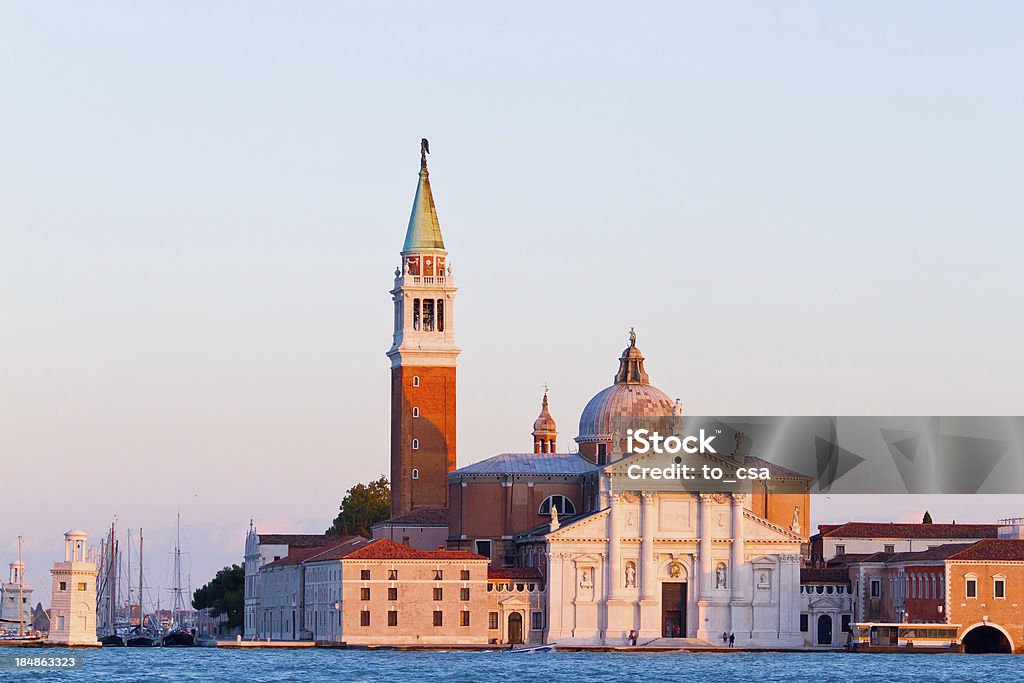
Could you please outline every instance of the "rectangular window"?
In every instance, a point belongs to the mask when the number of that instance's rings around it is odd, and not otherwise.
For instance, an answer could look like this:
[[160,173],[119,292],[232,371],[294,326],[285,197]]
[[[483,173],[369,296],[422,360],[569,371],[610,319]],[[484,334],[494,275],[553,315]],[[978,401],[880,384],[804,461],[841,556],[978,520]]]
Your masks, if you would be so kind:
[[470,579],[470,572],[468,569],[465,569],[461,570],[461,580],[464,581],[469,581]]
[[370,601],[370,587],[362,587],[361,590],[361,601]]
[[444,301],[438,298],[437,303],[436,313],[437,321],[437,332],[444,332]]
[[388,580],[395,581],[398,579],[398,573],[397,569],[390,569],[388,575]]
[[1002,579],[996,579],[994,583],[994,598],[1005,598],[1005,581]]
[[851,627],[852,615],[848,614],[841,615],[841,628],[842,632],[851,632]]
[[467,586],[460,589],[460,601],[470,601],[470,590]]
[[597,447],[597,464],[602,465],[606,464],[607,449],[605,443],[599,443]]
[[370,626],[370,611],[361,611],[360,622],[361,626],[366,627]]
[[361,580],[366,581],[370,580],[371,576],[370,574],[370,570],[366,569],[362,570],[361,571]]
[[59,590],[62,591],[66,591],[67,589],[67,583],[63,581],[59,582]]
[[977,598],[977,584],[976,580],[972,579],[968,579],[966,582],[966,598]]
[[470,611],[461,611],[460,614],[460,625],[466,627],[470,626]]
[[837,556],[840,555],[845,555],[845,545],[836,545],[836,550],[835,552]]
[[438,627],[443,626],[443,612],[439,610],[433,612],[433,626]]
[[443,598],[443,589],[440,587],[435,587],[433,590],[433,599],[436,601],[441,601]]
[[884,552],[887,553],[893,553],[895,552],[894,547],[894,545],[890,544],[886,544],[888,545],[884,545]]
[[434,574],[434,580],[437,581],[443,580],[443,571],[440,569],[435,569]]
[[395,610],[389,610],[388,613],[388,626],[394,627],[398,625],[398,612]]
[[422,324],[423,330],[429,332],[434,330],[434,299],[424,299],[422,302]]
[[801,613],[800,618],[800,632],[808,632],[809,622],[809,615],[806,613]]
[[87,589],[87,584],[83,582],[79,582],[78,585],[78,591],[86,591]]
[[413,304],[413,330],[420,330],[421,324],[420,305],[421,301],[419,298],[415,298]]
[[488,613],[488,628],[491,630],[498,630],[498,612],[492,612],[494,611]]
[[388,587],[388,601],[397,601],[398,597],[398,592],[397,587]]
[[877,598],[881,597],[881,581],[877,579],[874,579],[871,581],[870,594],[872,598]]
[[531,626],[532,630],[543,630],[543,611],[531,611]]
[[485,557],[489,559],[491,558],[491,540],[475,540],[476,546],[476,553]]

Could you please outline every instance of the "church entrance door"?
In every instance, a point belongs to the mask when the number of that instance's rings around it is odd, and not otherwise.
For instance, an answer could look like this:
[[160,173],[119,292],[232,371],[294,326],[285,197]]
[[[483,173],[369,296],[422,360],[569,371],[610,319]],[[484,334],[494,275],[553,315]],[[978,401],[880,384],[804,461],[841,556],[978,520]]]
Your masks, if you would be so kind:
[[509,615],[508,622],[508,642],[514,644],[523,644],[523,619],[521,614],[517,612],[514,612]]
[[662,636],[670,638],[680,638],[687,637],[686,614],[687,588],[687,582],[662,582]]

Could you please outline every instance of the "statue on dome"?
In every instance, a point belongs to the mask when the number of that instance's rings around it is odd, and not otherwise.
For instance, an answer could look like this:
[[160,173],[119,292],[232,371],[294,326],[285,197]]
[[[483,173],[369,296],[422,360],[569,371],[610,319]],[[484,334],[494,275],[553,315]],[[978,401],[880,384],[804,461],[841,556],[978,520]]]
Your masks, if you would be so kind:
[[631,348],[636,346],[636,332],[635,327],[631,327],[629,333],[629,339]]

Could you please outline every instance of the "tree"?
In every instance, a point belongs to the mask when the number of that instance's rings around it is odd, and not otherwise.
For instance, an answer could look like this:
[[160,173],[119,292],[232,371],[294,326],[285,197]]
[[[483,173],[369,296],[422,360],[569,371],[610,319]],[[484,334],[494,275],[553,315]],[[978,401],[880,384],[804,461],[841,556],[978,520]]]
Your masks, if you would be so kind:
[[922,523],[923,524],[933,524],[933,521],[929,511],[926,510],[923,516]]
[[359,535],[370,538],[372,525],[388,519],[390,515],[390,487],[388,479],[382,475],[379,479],[368,484],[358,484],[348,490],[339,508],[339,513],[325,533],[341,535]]
[[227,626],[230,629],[241,627],[243,623],[244,589],[244,567],[236,564],[220,569],[213,579],[194,593],[192,603],[193,608],[198,609],[210,608],[210,616],[215,618],[223,614],[228,615]]

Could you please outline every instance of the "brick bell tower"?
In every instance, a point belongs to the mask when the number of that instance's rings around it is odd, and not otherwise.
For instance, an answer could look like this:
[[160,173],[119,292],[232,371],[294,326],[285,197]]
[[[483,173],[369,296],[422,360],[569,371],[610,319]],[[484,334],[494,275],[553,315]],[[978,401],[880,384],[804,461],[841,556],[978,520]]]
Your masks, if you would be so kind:
[[418,184],[402,252],[402,266],[395,271],[394,287],[391,291],[394,307],[394,332],[392,348],[386,353],[391,361],[391,516],[396,517],[418,508],[446,508],[448,503],[447,474],[456,468],[456,360],[461,349],[455,344],[453,306],[456,293],[432,195],[426,158],[430,148],[424,138],[421,142],[421,160]]

